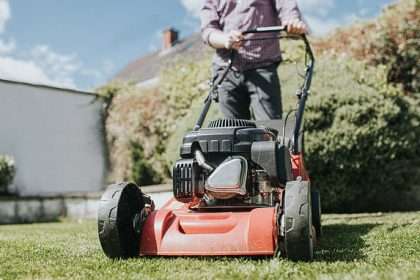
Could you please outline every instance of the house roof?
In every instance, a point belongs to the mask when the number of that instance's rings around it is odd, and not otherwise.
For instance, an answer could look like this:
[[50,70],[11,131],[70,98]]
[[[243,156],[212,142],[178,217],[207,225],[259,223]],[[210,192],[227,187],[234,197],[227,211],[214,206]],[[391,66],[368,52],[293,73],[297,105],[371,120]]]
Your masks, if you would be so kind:
[[130,82],[141,83],[156,78],[160,71],[161,67],[178,57],[183,56],[193,57],[203,55],[207,49],[202,41],[199,33],[196,33],[188,37],[177,42],[174,46],[169,49],[156,51],[140,58],[129,64],[115,76],[114,80],[132,81]]

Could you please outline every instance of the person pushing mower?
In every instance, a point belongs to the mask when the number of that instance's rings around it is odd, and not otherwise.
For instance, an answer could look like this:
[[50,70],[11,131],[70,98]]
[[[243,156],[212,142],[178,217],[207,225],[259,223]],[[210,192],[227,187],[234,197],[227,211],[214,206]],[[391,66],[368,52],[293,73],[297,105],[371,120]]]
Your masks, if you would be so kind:
[[[193,129],[184,135],[180,149],[179,159],[173,164],[173,196],[159,209],[155,209],[153,201],[135,183],[123,182],[110,185],[101,198],[98,213],[98,233],[103,251],[109,258],[122,258],[152,256],[280,256],[295,261],[312,261],[314,248],[322,233],[320,196],[318,190],[311,187],[310,178],[303,161],[304,133],[302,126],[305,106],[310,90],[315,62],[311,45],[305,34],[307,28],[302,20],[295,0],[205,0],[202,12],[204,41],[218,50],[214,60],[214,77],[202,110]],[[297,106],[281,119],[280,85],[276,69],[281,59],[279,44],[280,39],[297,39],[304,43],[305,67],[302,85],[296,90]],[[213,120],[204,125],[208,113],[212,103],[218,100],[221,104],[221,108],[226,118]]]
[[218,97],[221,111],[227,119],[251,119],[251,113],[256,120],[282,119],[281,89],[277,69],[281,59],[279,40],[262,40],[256,45],[249,40],[243,41],[244,37],[243,32],[258,27],[281,25],[287,26],[287,32],[293,34],[305,34],[308,30],[307,26],[302,19],[296,0],[206,0],[201,10],[201,28],[203,41],[217,50],[213,60],[213,82],[221,74],[228,63],[232,49],[237,52],[232,69],[227,73],[223,82],[218,88]]

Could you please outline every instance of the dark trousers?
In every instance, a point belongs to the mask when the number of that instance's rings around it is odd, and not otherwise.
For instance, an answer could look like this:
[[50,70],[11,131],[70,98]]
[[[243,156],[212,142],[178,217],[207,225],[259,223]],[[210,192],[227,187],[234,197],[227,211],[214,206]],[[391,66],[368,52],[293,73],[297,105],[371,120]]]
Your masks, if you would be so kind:
[[[220,109],[226,118],[234,119],[251,119],[251,115],[257,120],[281,119],[282,114],[281,91],[280,83],[277,71],[278,64],[273,64],[266,67],[249,70],[242,72],[230,70],[222,84],[218,87]],[[216,76],[222,73],[224,68],[215,68],[214,72]]]

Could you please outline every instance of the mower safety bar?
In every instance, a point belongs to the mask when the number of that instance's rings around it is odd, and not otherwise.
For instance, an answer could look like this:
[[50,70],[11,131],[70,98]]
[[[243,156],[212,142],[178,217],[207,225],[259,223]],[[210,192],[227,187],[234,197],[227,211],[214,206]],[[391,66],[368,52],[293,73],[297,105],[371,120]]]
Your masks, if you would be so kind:
[[217,88],[223,81],[226,77],[229,71],[232,66],[233,62],[234,51],[232,49],[230,53],[230,58],[227,66],[223,72],[216,80],[211,83],[211,89],[205,101],[204,107],[193,129],[194,131],[198,131],[202,126],[204,122],[211,105],[211,104],[214,99],[217,103],[218,97]]
[[301,37],[305,45],[306,53],[310,59],[306,61],[306,68],[304,82],[300,89],[298,96],[299,100],[298,106],[296,114],[296,121],[294,130],[293,149],[293,154],[298,154],[300,150],[299,147],[299,136],[300,136],[306,102],[308,96],[312,81],[313,72],[315,61],[314,55],[306,35],[302,34]]

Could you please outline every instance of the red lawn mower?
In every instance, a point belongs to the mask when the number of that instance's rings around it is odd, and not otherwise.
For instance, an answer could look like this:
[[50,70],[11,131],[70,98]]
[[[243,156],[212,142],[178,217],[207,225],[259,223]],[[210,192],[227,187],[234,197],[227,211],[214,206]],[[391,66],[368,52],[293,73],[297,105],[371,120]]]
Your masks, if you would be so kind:
[[[104,252],[109,258],[123,258],[145,256],[282,256],[295,261],[309,261],[313,259],[313,248],[321,233],[321,213],[319,192],[311,189],[310,180],[304,166],[303,155],[303,114],[311,83],[314,66],[314,57],[306,35],[292,37],[302,39],[306,48],[304,81],[297,93],[298,101],[297,109],[291,112],[282,120],[257,121],[234,119],[212,120],[206,128],[202,127],[212,101],[217,100],[217,88],[223,81],[232,65],[233,57],[220,78],[214,82],[201,114],[194,129],[185,136],[180,151],[180,158],[173,167],[173,197],[160,210],[155,210],[154,203],[136,184],[125,182],[109,186],[100,200],[98,219],[99,238]],[[283,27],[265,27],[245,32],[249,34],[262,33],[276,35],[269,37],[252,37],[256,40],[290,38]]]

